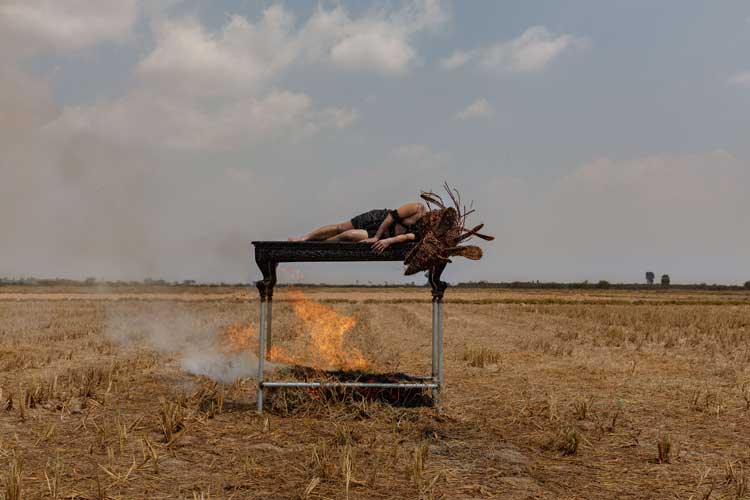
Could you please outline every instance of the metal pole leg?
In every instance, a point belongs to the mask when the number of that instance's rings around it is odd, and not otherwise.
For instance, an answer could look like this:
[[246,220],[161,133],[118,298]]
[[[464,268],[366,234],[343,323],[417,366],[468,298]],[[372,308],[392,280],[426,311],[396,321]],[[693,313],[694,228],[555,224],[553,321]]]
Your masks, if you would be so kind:
[[260,307],[260,323],[258,363],[258,371],[257,375],[258,379],[257,400],[257,408],[258,414],[262,414],[263,410],[263,384],[264,380],[263,375],[263,369],[265,354],[265,321],[266,301],[261,298]]
[[438,298],[437,305],[437,358],[438,374],[437,372],[438,398],[437,405],[439,410],[442,411],[442,394],[441,396],[443,381],[443,305],[442,300]]
[[431,358],[432,364],[431,371],[431,375],[434,380],[437,374],[437,360],[436,362],[437,354],[437,331],[436,314],[437,310],[436,306],[436,302],[434,299],[432,302],[432,336],[431,345],[432,349]]
[[270,356],[271,352],[272,342],[272,297],[269,296],[266,303],[266,353]]

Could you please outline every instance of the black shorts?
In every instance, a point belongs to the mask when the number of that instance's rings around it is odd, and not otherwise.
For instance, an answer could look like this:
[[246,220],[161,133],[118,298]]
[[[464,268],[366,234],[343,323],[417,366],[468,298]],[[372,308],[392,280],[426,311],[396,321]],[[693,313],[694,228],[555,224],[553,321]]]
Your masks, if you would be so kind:
[[[356,229],[366,230],[369,237],[373,237],[376,233],[382,223],[390,212],[388,209],[375,209],[358,215],[351,219],[352,226]],[[382,236],[389,236],[391,229],[390,227],[387,232]]]

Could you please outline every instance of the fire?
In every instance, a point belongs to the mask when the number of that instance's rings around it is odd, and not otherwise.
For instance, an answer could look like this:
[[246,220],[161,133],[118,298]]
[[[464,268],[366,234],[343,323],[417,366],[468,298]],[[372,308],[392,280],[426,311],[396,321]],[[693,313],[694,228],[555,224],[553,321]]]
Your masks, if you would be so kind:
[[313,367],[326,369],[327,368],[364,369],[369,365],[358,348],[344,346],[345,337],[357,323],[355,318],[338,314],[330,307],[308,298],[299,290],[291,290],[292,306],[295,313],[304,323],[309,332],[308,353],[311,357]]
[[[253,352],[257,357],[259,346],[259,339],[253,324],[248,324],[236,323],[231,325],[225,330],[224,335],[219,348],[224,354],[238,354],[247,351]],[[267,359],[281,363],[295,363],[293,357],[282,348],[278,346],[273,346],[267,355]]]
[[258,343],[257,335],[252,325],[237,323],[228,327],[225,332],[225,337],[220,349],[227,354],[235,354],[249,350],[255,350],[257,353]]
[[[320,369],[342,369],[359,370],[367,368],[368,364],[364,356],[357,348],[345,345],[346,336],[358,322],[354,317],[339,314],[331,308],[307,297],[299,290],[290,290],[293,312],[303,322],[307,336],[299,340],[299,348],[292,353],[279,346],[274,345],[266,356],[270,361],[292,364],[303,364]],[[228,354],[236,354],[248,350],[258,355],[259,340],[258,335],[253,325],[237,323],[229,326],[226,330],[220,347],[222,351]]]

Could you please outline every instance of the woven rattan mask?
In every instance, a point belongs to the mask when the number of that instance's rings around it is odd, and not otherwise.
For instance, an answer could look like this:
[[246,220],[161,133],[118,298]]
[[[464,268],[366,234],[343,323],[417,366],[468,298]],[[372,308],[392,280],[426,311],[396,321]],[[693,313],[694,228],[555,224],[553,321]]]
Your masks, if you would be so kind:
[[474,236],[491,242],[495,238],[478,232],[484,227],[480,224],[470,230],[465,227],[467,216],[475,211],[462,206],[460,196],[457,190],[451,189],[446,182],[444,187],[450,197],[453,206],[447,206],[440,196],[432,192],[422,192],[421,197],[427,202],[429,210],[418,222],[422,236],[417,245],[409,252],[404,261],[406,266],[405,275],[410,275],[452,262],[449,257],[460,256],[473,260],[479,260],[482,256],[482,249],[472,245],[458,246]]

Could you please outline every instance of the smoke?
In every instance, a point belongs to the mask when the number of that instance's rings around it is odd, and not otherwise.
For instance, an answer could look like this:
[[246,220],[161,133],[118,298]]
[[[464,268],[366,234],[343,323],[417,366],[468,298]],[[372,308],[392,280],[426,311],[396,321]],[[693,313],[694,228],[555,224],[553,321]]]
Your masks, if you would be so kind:
[[[149,150],[133,144],[119,144],[75,129],[51,103],[46,88],[27,75],[0,69],[0,233],[5,236],[0,249],[0,276],[27,276],[72,278],[79,279],[91,276],[107,280],[158,279],[246,282],[251,274],[249,242],[259,234],[273,232],[273,219],[252,216],[270,205],[269,196],[280,197],[280,181],[249,174],[235,167],[207,168],[194,158],[184,160],[177,155]],[[276,237],[285,236],[288,230],[276,228]],[[276,212],[283,217],[285,210],[282,206]],[[232,160],[218,162],[235,166]]]
[[[224,340],[222,326],[212,322],[204,315],[200,315],[185,308],[152,303],[147,305],[139,305],[137,310],[108,310],[104,335],[122,348],[141,349],[149,349],[173,357],[175,362],[182,370],[195,375],[202,375],[218,381],[231,382],[239,378],[257,377],[258,357],[248,349],[232,352],[222,348]],[[269,370],[277,369],[280,365],[273,363],[265,363]]]

